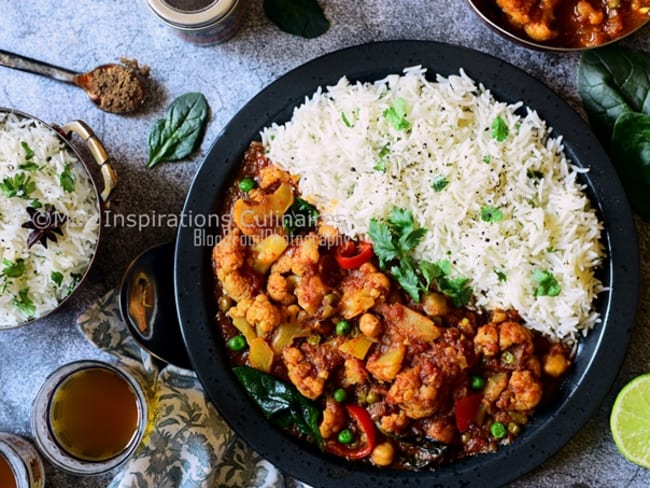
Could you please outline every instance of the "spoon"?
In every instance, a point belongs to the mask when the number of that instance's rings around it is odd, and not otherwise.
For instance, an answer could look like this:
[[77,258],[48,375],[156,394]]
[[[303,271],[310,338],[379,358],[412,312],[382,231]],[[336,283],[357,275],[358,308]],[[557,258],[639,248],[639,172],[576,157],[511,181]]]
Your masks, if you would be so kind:
[[96,104],[102,110],[113,113],[124,113],[136,110],[144,103],[147,95],[145,84],[134,68],[119,64],[107,64],[101,65],[86,73],[78,73],[40,61],[6,51],[0,50],[0,65],[7,67],[37,74],[78,86],[84,90],[92,102]]
[[187,354],[176,313],[174,290],[174,242],[169,242],[154,247],[144,252],[131,263],[124,274],[120,288],[119,304],[122,317],[135,341],[154,357],[167,363],[187,369],[192,369],[191,363]]

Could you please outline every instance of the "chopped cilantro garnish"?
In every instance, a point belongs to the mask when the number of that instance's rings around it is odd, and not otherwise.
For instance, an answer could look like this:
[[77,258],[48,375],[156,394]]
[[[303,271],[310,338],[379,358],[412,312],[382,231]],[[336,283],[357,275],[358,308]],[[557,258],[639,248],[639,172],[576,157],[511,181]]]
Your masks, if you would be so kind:
[[31,201],[30,206],[35,209],[38,209],[43,207],[42,203],[37,199],[35,199]]
[[501,142],[505,141],[509,134],[509,129],[507,124],[503,118],[498,115],[493,121],[491,126],[492,132],[492,136],[496,141]]
[[28,161],[26,162],[18,165],[18,169],[26,171],[34,171],[39,169],[38,165],[32,161]]
[[503,282],[507,281],[507,277],[506,274],[501,271],[495,270],[494,271],[497,276],[498,281]]
[[30,146],[29,146],[27,142],[23,141],[21,141],[21,145],[25,153],[25,158],[26,160],[30,160],[34,157],[34,153]]
[[353,126],[353,125],[349,120],[344,112],[341,112],[341,117],[343,122],[348,128],[352,128]]
[[483,163],[488,164],[491,162],[491,156],[487,155],[482,158]]
[[68,287],[66,292],[66,296],[70,295],[75,289],[77,285],[81,280],[84,276],[82,274],[72,273],[70,275],[72,279],[72,282]]
[[25,264],[24,259],[18,258],[15,263],[7,259],[2,259],[3,268],[1,274],[6,277],[11,278],[17,278],[21,276],[25,273]]
[[64,277],[63,274],[57,271],[52,271],[51,275],[51,279],[57,286],[61,286]]
[[439,261],[435,263],[424,261],[418,263],[412,255],[413,251],[427,232],[425,228],[417,227],[412,214],[409,210],[394,207],[385,221],[371,219],[369,227],[369,235],[373,243],[373,251],[379,260],[381,269],[386,270],[415,302],[420,302],[420,293],[427,293],[432,284],[436,284],[439,290],[450,298],[455,307],[466,305],[472,292],[471,288],[467,286],[468,280],[464,278],[458,278],[450,279],[451,263],[446,260]]
[[36,190],[36,185],[26,173],[20,173],[12,177],[4,178],[0,185],[0,189],[7,198],[18,197],[26,199],[28,198],[30,194]]
[[283,224],[286,231],[291,235],[296,235],[303,231],[313,228],[316,224],[319,214],[315,207],[310,204],[300,197],[296,197],[292,205],[283,217]]
[[537,285],[534,293],[534,297],[545,296],[555,297],[561,293],[561,287],[552,273],[546,270],[535,270],[532,275],[532,279]]
[[490,206],[483,206],[481,209],[481,220],[488,222],[493,222],[491,223],[500,222],[503,218],[503,212],[499,208]]
[[70,164],[66,164],[63,171],[60,176],[59,179],[61,187],[67,192],[70,193],[74,192],[75,188],[75,177],[71,170]]
[[373,166],[373,169],[377,171],[384,172],[386,172],[386,163],[384,159],[381,159],[378,163]]
[[385,172],[387,168],[385,157],[390,153],[390,144],[385,144],[381,149],[378,154],[379,160],[372,168],[378,171]]
[[449,180],[444,176],[443,175],[439,175],[434,178],[434,179],[432,183],[432,188],[433,188],[435,192],[440,192],[449,184]]
[[19,297],[12,299],[12,304],[18,308],[26,317],[31,317],[36,313],[36,308],[33,302],[29,297],[29,288],[23,288],[18,293]]
[[394,101],[390,108],[384,110],[383,115],[396,130],[408,130],[411,126],[410,122],[406,118],[406,101],[401,97],[394,100]]

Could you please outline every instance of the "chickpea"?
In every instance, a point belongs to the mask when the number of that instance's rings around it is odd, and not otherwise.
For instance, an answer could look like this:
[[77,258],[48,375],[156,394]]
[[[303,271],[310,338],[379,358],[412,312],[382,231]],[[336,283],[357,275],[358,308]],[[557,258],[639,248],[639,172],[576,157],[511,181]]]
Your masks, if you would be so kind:
[[392,444],[389,441],[376,445],[371,454],[371,459],[374,464],[378,466],[389,466],[393,462],[395,454],[395,450]]
[[375,338],[379,336],[383,331],[383,327],[380,319],[371,313],[364,313],[359,320],[359,328],[362,333],[366,336],[371,338]]

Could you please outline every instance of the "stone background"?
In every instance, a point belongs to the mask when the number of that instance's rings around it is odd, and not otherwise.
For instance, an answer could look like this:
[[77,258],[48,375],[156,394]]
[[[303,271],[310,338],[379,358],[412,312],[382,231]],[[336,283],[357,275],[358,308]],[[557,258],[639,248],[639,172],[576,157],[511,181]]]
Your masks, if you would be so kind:
[[[332,24],[330,30],[318,39],[306,40],[279,31],[262,13],[262,0],[241,0],[247,16],[244,26],[229,42],[213,47],[196,47],[175,37],[150,12],[145,1],[103,0],[59,0],[55,1],[4,1],[0,6],[0,48],[82,72],[126,55],[152,67],[153,95],[142,112],[131,116],[118,116],[99,111],[80,90],[60,82],[0,67],[0,105],[22,110],[48,122],[61,123],[82,118],[94,129],[112,156],[121,181],[112,199],[112,211],[124,214],[179,214],[190,182],[204,155],[224,125],[250,98],[285,72],[315,57],[348,46],[376,40],[403,39],[439,40],[469,47],[503,58],[546,83],[579,111],[575,82],[578,55],[535,52],[515,45],[496,35],[474,16],[466,2],[458,0],[324,0],[320,2]],[[150,246],[173,239],[176,229],[164,225],[145,229],[112,226],[104,229],[102,245],[94,267],[82,289],[58,313],[27,327],[0,332],[0,430],[30,436],[30,405],[36,391],[46,375],[61,364],[78,359],[101,356],[86,342],[74,324],[75,318],[88,304],[119,284],[122,273],[131,260]],[[512,486],[595,486],[650,487],[650,472],[625,461],[618,453],[609,433],[608,416],[616,392],[633,377],[650,370],[650,292],[647,287],[650,270],[644,261],[642,268],[641,306],[627,358],[609,394],[581,431],[557,454]],[[146,138],[150,128],[173,98],[188,91],[204,92],[213,111],[201,149],[186,161],[161,165],[154,170],[144,169],[147,158]],[[47,468],[48,486],[59,488],[86,488],[106,486],[110,476],[81,479]],[[650,32],[647,28],[625,41],[630,46],[650,49]],[[648,254],[650,225],[637,219],[642,257]]]

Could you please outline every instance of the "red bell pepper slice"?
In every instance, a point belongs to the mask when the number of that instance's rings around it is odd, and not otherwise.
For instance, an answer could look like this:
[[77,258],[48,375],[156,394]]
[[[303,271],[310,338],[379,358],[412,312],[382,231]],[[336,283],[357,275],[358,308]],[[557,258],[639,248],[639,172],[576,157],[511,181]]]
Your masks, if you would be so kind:
[[476,419],[483,397],[483,393],[475,393],[455,400],[454,407],[456,426],[459,432],[465,432]]
[[363,264],[369,261],[373,256],[373,251],[372,246],[370,243],[363,241],[356,243],[352,241],[346,241],[337,247],[334,254],[336,260],[340,267],[344,269],[354,269],[358,268]]
[[362,443],[357,447],[349,447],[341,444],[336,441],[329,441],[326,445],[327,450],[336,455],[352,460],[356,460],[364,458],[371,454],[376,444],[376,437],[375,426],[367,410],[360,406],[356,405],[346,405],[346,409],[349,415],[357,424],[362,434],[361,439]]

